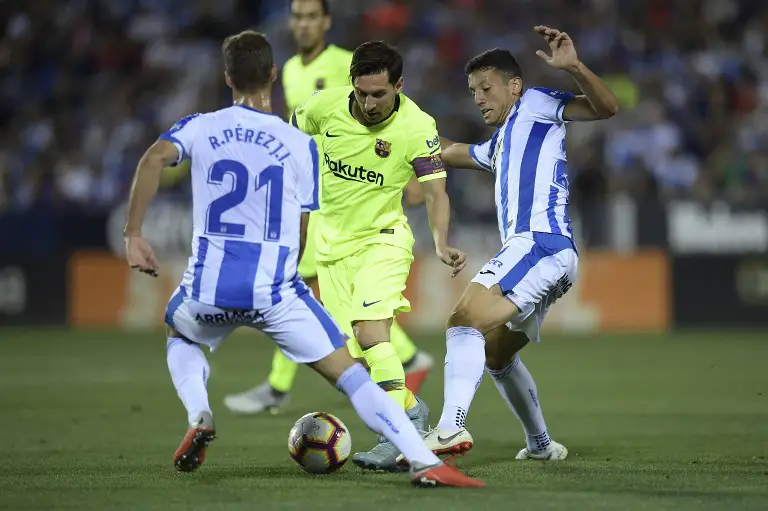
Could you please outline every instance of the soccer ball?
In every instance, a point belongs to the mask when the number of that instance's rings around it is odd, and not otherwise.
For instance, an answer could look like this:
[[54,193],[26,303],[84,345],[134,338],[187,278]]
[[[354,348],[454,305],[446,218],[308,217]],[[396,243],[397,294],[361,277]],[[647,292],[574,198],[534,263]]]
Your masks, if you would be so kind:
[[305,415],[298,420],[290,431],[288,441],[289,452],[294,461],[308,472],[321,474],[330,473],[339,469],[346,463],[351,451],[351,439],[349,431],[342,421],[332,414],[324,412],[314,412]]

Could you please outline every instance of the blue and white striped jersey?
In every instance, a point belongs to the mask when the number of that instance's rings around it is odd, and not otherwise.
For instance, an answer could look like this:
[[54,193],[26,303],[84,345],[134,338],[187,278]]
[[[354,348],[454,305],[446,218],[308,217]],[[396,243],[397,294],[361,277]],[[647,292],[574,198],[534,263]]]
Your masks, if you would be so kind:
[[488,142],[470,146],[470,153],[477,164],[496,175],[495,194],[498,223],[503,245],[511,235],[532,232],[554,233],[572,238],[571,221],[569,215],[569,185],[566,173],[565,124],[562,114],[564,106],[574,97],[571,93],[542,88],[533,88],[525,92],[512,109],[507,119]]
[[301,213],[318,209],[318,152],[314,140],[275,116],[236,104],[215,112],[192,115],[181,120],[159,138],[175,143],[180,153],[178,162],[185,158],[191,158],[194,227],[191,258],[182,282],[187,296],[202,303],[226,309],[260,309],[278,304],[286,292],[297,292],[292,287],[299,284],[297,273]]

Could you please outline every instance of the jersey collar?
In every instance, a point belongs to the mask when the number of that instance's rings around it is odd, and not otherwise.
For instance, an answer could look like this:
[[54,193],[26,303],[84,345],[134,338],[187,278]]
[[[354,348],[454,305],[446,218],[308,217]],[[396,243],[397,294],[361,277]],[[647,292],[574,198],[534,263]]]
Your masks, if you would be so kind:
[[272,113],[263,111],[241,104],[233,104],[233,106],[243,108],[247,110],[266,115],[272,115],[270,116],[280,117],[276,114]]
[[[394,115],[398,111],[401,104],[401,99],[400,94],[398,94],[395,101],[394,108],[387,117],[375,124],[370,126],[363,126],[367,128],[377,128],[381,127],[387,123]],[[354,90],[349,95],[348,111],[350,115],[355,121],[359,123],[354,117],[353,112],[353,105],[355,100],[354,95]]]
[[326,43],[317,55],[310,61],[306,63],[304,63],[304,62],[300,55],[299,56],[299,61],[304,68],[305,66],[305,68],[309,66],[320,58],[332,45]]
[[508,115],[507,120],[517,113],[521,104],[521,99],[523,98],[521,98],[517,100],[517,101],[513,106],[513,107]]

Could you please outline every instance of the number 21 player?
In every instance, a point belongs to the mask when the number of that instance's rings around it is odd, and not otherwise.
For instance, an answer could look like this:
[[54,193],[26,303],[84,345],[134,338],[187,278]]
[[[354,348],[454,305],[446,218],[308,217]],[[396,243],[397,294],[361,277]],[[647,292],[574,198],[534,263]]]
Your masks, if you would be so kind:
[[213,112],[189,116],[178,122],[145,152],[138,165],[131,190],[125,233],[127,263],[141,271],[156,275],[160,267],[149,244],[141,236],[142,223],[150,202],[156,193],[163,167],[192,158],[193,243],[189,265],[166,310],[168,366],[175,388],[187,412],[189,428],[174,456],[174,465],[180,471],[195,471],[205,459],[207,445],[215,439],[216,432],[206,386],[211,370],[201,346],[215,350],[235,328],[242,326],[258,329],[270,336],[292,361],[308,364],[348,396],[364,423],[400,448],[411,462],[411,481],[417,485],[479,486],[483,484],[442,463],[427,447],[402,408],[372,381],[365,368],[352,359],[345,345],[345,335],[297,274],[297,266],[305,241],[309,212],[318,209],[319,156],[314,140],[271,114],[271,89],[277,73],[269,43],[263,35],[250,30],[227,38],[222,45],[227,85],[233,90],[233,106]]

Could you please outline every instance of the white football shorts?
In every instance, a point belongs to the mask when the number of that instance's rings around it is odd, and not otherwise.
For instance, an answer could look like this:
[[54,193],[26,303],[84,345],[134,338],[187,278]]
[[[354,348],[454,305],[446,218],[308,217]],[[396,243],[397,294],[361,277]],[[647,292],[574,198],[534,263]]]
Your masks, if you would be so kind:
[[229,334],[239,327],[247,327],[260,330],[272,338],[289,360],[299,363],[311,363],[322,359],[337,349],[345,346],[347,337],[340,329],[335,321],[300,279],[294,285],[295,293],[287,293],[279,303],[261,310],[247,310],[223,309],[192,300],[183,286],[179,287],[170,300],[166,310],[165,323],[174,328],[191,341],[208,347],[213,352]]
[[493,285],[499,285],[504,295],[516,305],[520,312],[507,326],[511,330],[524,332],[531,342],[540,342],[540,327],[549,308],[556,300],[565,294],[575,281],[578,268],[578,254],[572,240],[565,236],[547,233],[534,232],[515,235],[509,238],[499,253],[489,260],[472,280],[490,289]]

